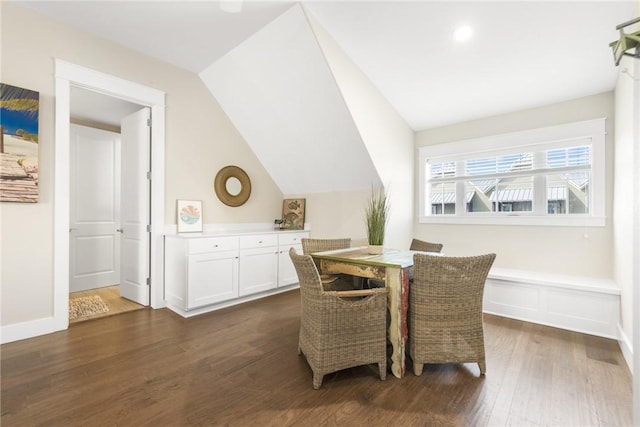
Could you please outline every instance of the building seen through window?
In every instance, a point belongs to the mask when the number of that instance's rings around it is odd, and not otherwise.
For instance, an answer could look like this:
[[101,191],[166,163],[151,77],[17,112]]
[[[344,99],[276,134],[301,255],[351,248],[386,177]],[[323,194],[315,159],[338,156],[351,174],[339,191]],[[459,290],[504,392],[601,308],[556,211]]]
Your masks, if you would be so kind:
[[[527,152],[491,157],[475,158],[464,161],[464,176],[469,179],[464,181],[464,205],[468,213],[483,212],[533,212],[535,182],[544,182],[546,187],[546,213],[551,215],[560,214],[581,214],[588,213],[590,150],[588,146],[574,147],[548,150],[543,153],[543,163],[534,165],[534,159],[538,154]],[[456,180],[447,181],[458,177],[457,171],[462,167],[455,162],[444,162],[431,164],[431,215],[452,215],[456,213],[457,189]],[[554,169],[562,169],[563,173],[553,173]]]

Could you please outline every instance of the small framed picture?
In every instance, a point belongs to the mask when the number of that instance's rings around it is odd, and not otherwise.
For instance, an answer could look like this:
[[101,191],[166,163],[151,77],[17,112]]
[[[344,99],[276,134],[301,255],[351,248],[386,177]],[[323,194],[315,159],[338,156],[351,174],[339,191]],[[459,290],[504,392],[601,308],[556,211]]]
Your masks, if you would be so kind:
[[283,222],[281,225],[283,229],[296,230],[304,230],[305,210],[305,205],[306,199],[285,199],[283,202],[283,209],[282,218]]
[[190,232],[203,232],[202,213],[202,201],[186,200],[177,200],[177,233]]

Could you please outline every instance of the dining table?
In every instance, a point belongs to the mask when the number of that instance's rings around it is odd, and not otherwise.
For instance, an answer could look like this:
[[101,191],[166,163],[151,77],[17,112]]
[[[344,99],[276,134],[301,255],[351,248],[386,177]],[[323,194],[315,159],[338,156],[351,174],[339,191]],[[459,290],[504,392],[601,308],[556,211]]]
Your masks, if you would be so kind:
[[[398,378],[403,378],[405,371],[405,347],[408,335],[407,318],[410,270],[412,269],[414,254],[424,252],[383,248],[382,254],[371,254],[369,248],[367,246],[318,252],[310,254],[323,274],[344,274],[382,281],[388,290],[387,304],[390,316],[390,322],[387,336],[392,348],[390,359],[391,373]],[[442,255],[439,253],[429,253],[433,255]]]

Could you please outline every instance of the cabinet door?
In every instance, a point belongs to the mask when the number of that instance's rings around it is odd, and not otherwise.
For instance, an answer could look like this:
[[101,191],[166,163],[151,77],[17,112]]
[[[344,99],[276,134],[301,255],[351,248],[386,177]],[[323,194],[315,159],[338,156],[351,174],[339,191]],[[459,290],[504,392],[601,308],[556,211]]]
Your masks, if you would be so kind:
[[189,255],[188,268],[187,310],[235,298],[238,296],[238,261],[237,252],[215,252]]
[[244,296],[267,290],[277,288],[277,276],[278,258],[277,247],[273,247],[250,249],[243,249],[240,253],[240,268],[239,295]]
[[290,258],[289,253],[289,248],[292,247],[300,254],[302,253],[302,245],[293,245],[291,246],[287,246],[286,248],[280,247],[278,263],[278,287],[286,286],[299,282],[298,277],[294,266]]

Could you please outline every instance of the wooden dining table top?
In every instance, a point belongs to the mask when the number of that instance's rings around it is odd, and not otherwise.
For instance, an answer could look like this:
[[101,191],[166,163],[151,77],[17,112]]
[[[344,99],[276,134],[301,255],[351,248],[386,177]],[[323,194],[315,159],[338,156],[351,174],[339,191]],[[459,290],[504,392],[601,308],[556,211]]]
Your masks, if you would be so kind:
[[382,254],[370,254],[367,246],[357,247],[311,253],[312,257],[325,260],[373,266],[406,268],[413,266],[414,254],[419,253],[439,256],[441,253],[433,253],[409,250],[401,250],[388,248],[384,248]]

